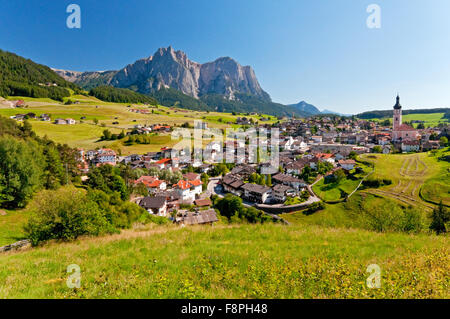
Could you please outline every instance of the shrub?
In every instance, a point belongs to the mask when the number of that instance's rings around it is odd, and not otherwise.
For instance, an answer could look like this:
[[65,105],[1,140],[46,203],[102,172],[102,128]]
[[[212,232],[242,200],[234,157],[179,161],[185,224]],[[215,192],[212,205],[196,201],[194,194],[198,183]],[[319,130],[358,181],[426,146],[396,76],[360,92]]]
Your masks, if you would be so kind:
[[326,209],[325,208],[325,204],[322,202],[317,202],[312,204],[311,204],[308,209],[303,212],[306,215],[311,215],[318,211]]
[[99,235],[105,233],[112,233],[116,230],[107,220],[96,203],[88,199],[85,192],[71,187],[66,187],[55,191],[44,191],[37,195],[32,204],[32,214],[25,228],[25,233],[31,241],[32,245],[36,245],[44,241],[54,239],[73,240],[83,235]]

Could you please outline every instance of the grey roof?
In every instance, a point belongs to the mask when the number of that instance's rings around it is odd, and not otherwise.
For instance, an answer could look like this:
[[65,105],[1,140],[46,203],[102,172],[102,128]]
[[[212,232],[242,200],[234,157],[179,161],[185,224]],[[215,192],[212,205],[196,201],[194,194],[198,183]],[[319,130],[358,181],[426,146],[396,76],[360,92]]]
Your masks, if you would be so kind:
[[300,183],[305,183],[303,180],[289,175],[280,173],[274,176],[273,175],[273,180],[276,181],[283,182]]
[[162,208],[166,203],[166,197],[161,196],[157,196],[155,197],[146,197],[141,200],[139,204],[142,207],[146,209],[151,209]]
[[274,191],[284,193],[288,191],[293,191],[295,190],[290,187],[285,185],[279,184],[278,184],[273,187],[273,189]]
[[193,212],[186,213],[176,219],[177,222],[186,224],[188,225],[201,224],[217,222],[218,220],[216,213],[214,209],[210,209],[208,210]]
[[260,185],[247,183],[242,186],[241,187],[241,188],[250,192],[261,194],[263,194],[271,190],[271,188],[269,187],[264,186]]

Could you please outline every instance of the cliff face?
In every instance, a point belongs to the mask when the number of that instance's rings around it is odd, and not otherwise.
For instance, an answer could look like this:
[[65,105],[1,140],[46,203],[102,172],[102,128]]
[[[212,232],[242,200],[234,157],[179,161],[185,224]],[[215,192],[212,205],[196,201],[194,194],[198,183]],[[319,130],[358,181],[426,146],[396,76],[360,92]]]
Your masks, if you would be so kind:
[[261,87],[252,68],[248,66],[242,66],[234,60],[228,57],[220,58],[212,62],[201,64],[190,60],[184,52],[175,50],[171,47],[158,49],[153,56],[139,60],[118,71],[98,72],[79,72],[60,70],[54,70],[68,80],[85,87],[91,87],[94,83],[105,84],[125,88],[134,87],[141,93],[147,94],[157,91],[163,87],[176,89],[191,97],[198,98],[206,94],[219,94],[230,100],[235,99],[235,93],[243,93],[252,95],[270,102],[270,97]]

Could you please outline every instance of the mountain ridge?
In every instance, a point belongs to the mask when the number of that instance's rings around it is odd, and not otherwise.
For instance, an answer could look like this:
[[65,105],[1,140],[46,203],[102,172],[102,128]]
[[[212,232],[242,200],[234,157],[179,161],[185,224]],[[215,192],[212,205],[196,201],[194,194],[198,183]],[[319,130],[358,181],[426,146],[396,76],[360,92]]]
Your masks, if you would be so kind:
[[159,48],[152,56],[138,60],[117,71],[89,72],[84,72],[54,69],[56,73],[67,80],[89,89],[99,83],[124,88],[133,88],[140,93],[151,94],[163,88],[171,87],[180,91],[184,94],[197,98],[207,94],[220,94],[231,100],[235,99],[235,93],[251,94],[266,101],[271,101],[270,95],[261,88],[254,71],[250,66],[243,66],[230,57],[221,57],[211,62],[201,63],[190,60],[183,51],[176,51],[170,46],[166,48]]
[[201,63],[190,60],[184,51],[176,51],[170,46],[166,48],[160,48],[150,57],[140,59],[116,71],[86,72],[52,69],[60,76],[89,90],[99,86],[110,86],[128,89],[154,97],[164,104],[199,110],[217,110],[225,112],[257,112],[280,116],[309,116],[314,114],[292,106],[272,102],[270,95],[261,88],[252,66],[243,66],[230,57],[220,57],[211,62]]

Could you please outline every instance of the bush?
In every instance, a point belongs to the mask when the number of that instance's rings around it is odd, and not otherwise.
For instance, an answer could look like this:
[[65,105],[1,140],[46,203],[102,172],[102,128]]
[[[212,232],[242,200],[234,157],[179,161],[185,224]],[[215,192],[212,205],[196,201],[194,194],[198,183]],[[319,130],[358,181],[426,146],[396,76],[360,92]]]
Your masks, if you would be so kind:
[[382,186],[390,185],[392,184],[392,180],[388,179],[379,179],[371,178],[363,181],[362,185],[366,188],[378,188]]
[[24,229],[33,246],[50,239],[73,240],[83,235],[98,235],[117,231],[108,221],[96,203],[88,199],[85,192],[71,187],[67,187],[54,191],[44,191],[37,195],[32,204],[32,215]]
[[325,208],[325,204],[322,202],[317,202],[312,204],[311,204],[308,209],[303,212],[306,215],[311,215],[318,211],[326,209]]
[[220,199],[216,198],[213,199],[215,206],[219,211],[221,215],[227,218],[229,223],[240,223],[244,222],[253,223],[263,223],[274,220],[271,217],[265,214],[261,211],[253,207],[246,208],[242,203],[242,199],[231,194],[227,194],[224,198]]

